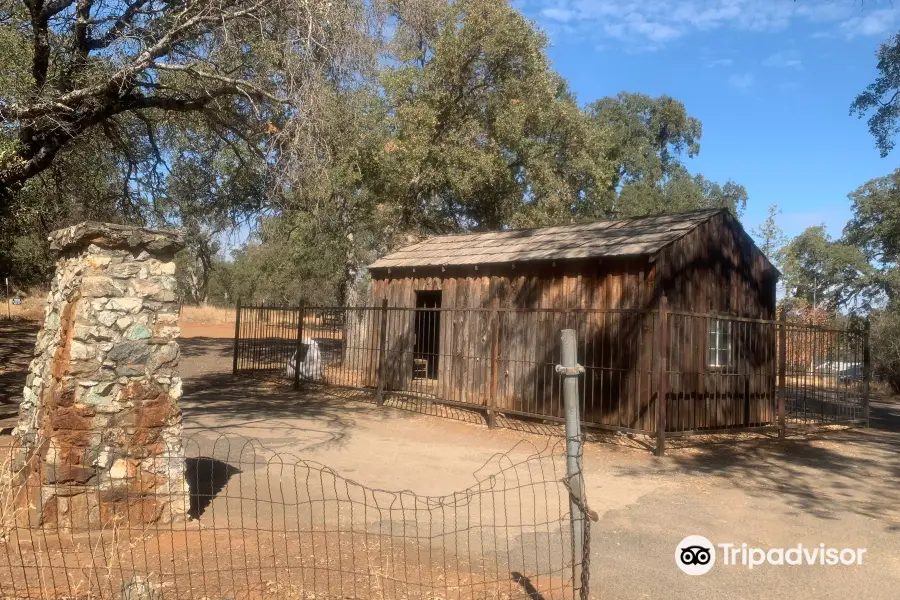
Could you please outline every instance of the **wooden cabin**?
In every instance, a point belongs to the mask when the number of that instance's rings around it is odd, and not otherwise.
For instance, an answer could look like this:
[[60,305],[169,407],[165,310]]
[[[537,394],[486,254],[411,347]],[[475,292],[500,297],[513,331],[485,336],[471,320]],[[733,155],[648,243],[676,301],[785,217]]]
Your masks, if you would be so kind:
[[[704,211],[592,222],[544,228],[436,236],[388,254],[369,266],[375,303],[388,299],[384,385],[389,390],[420,392],[444,401],[495,407],[498,412],[559,418],[563,415],[560,380],[553,368],[558,361],[558,330],[568,327],[578,330],[578,359],[587,368],[580,391],[582,397],[581,416],[586,424],[629,431],[654,431],[658,377],[654,376],[657,312],[664,295],[668,305],[668,347],[661,354],[670,374],[667,398],[667,430],[680,431],[766,424],[774,421],[775,342],[774,327],[761,321],[775,319],[777,271],[727,210]],[[369,356],[370,372],[378,361],[376,348]]]

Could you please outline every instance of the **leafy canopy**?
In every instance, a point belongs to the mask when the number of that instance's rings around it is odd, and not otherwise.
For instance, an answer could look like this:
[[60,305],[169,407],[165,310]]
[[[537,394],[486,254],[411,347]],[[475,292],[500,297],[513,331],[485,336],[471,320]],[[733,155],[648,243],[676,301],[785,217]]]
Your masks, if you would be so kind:
[[879,47],[877,64],[878,76],[864,91],[858,94],[851,105],[850,114],[862,118],[870,114],[868,121],[868,128],[875,141],[882,158],[887,156],[894,147],[894,137],[900,130],[900,34],[896,34]]

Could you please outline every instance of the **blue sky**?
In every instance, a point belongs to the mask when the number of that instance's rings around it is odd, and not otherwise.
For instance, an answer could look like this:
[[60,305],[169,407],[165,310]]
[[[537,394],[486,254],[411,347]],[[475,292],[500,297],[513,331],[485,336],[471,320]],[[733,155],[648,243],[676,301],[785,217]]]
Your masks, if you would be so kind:
[[890,173],[897,165],[895,155],[881,159],[863,120],[849,116],[849,103],[876,76],[876,52],[880,43],[900,28],[900,7],[875,0],[700,0],[514,0],[514,5],[535,21],[551,38],[549,54],[557,71],[567,78],[582,104],[623,91],[669,95],[683,102],[691,115],[704,124],[700,155],[686,161],[690,170],[722,183],[729,178],[746,186],[750,198],[743,222],[748,229],[764,219],[768,205],[776,202],[782,210],[781,225],[790,236],[809,226],[825,222],[831,234],[838,237],[851,212],[847,194],[869,179]]

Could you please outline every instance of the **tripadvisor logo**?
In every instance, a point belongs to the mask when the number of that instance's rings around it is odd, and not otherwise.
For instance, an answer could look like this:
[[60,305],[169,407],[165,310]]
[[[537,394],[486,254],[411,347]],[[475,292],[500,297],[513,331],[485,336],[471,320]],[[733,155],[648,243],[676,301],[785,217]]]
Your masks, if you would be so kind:
[[714,545],[705,536],[691,535],[682,540],[676,548],[675,559],[677,566],[685,573],[689,575],[703,575],[710,571],[716,562],[716,553]]
[[866,548],[840,548],[828,547],[823,543],[813,546],[805,546],[801,544],[787,548],[763,548],[751,547],[746,544],[723,543],[715,544],[703,536],[693,535],[684,538],[675,548],[675,564],[687,575],[702,575],[708,573],[716,563],[718,554],[721,558],[721,565],[745,567],[750,570],[763,565],[780,566],[843,566],[862,565]]

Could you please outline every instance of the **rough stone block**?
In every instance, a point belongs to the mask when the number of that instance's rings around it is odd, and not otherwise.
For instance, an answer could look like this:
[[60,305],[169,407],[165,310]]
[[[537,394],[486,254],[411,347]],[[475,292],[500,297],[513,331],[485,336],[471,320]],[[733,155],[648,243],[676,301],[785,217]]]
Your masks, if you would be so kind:
[[[16,430],[25,450],[16,465],[35,465],[34,497],[27,500],[26,521],[72,528],[85,523],[107,523],[112,519],[124,519],[130,524],[185,518],[188,507],[180,433],[181,419],[177,403],[182,385],[177,375],[178,351],[178,316],[173,257],[183,244],[179,234],[88,222],[52,234],[51,247],[57,254],[57,273],[50,293],[20,410],[20,422]],[[158,473],[157,460],[167,463]],[[97,490],[102,491],[104,502],[100,504]]]
[[141,298],[127,297],[121,298],[113,298],[108,301],[107,306],[109,310],[126,312],[134,314],[140,311],[144,301]]
[[110,298],[123,296],[124,292],[114,281],[111,277],[103,276],[92,276],[84,278],[81,287],[81,294],[85,297]]
[[125,338],[129,340],[138,340],[150,338],[152,333],[146,325],[138,323],[132,326],[125,334]]
[[86,360],[94,358],[97,352],[95,348],[92,346],[79,341],[73,341],[70,347],[70,357],[74,360]]

